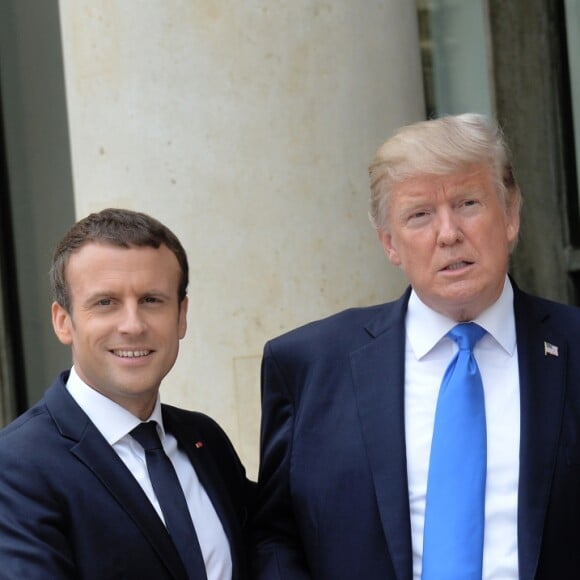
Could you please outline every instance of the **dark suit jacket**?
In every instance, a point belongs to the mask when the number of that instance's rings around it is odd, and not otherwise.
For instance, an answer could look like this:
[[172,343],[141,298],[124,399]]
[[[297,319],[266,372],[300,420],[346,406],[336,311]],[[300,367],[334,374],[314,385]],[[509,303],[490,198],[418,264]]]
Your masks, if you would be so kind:
[[[405,319],[409,290],[399,301],[375,307],[349,310],[291,332],[266,344],[263,362],[263,411],[259,502],[256,520],[258,543],[255,577],[261,579],[371,580],[412,579],[412,558],[404,425],[404,373]],[[521,579],[567,580],[580,578],[580,310],[526,295],[514,287],[514,300],[520,380],[521,426],[518,526],[519,570]],[[558,347],[558,354],[545,354],[545,342]]]
[[[118,578],[135,580],[152,579],[186,579],[185,572],[165,527],[134,477],[64,387],[68,373],[63,373],[40,402],[0,432],[0,579],[82,579],[107,580]],[[207,416],[163,405],[163,416],[166,429],[171,432],[190,459],[220,518],[229,541],[233,562],[233,577],[237,580],[248,579],[245,539],[251,490],[242,466],[225,433]],[[199,448],[194,444],[200,441],[204,444]]]

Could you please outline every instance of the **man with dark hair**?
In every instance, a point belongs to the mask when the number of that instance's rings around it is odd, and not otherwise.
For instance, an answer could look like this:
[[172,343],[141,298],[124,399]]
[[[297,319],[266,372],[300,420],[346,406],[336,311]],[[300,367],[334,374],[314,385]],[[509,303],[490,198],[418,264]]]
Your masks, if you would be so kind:
[[371,218],[389,261],[403,270],[411,285],[400,299],[386,304],[349,310],[299,328],[269,342],[263,354],[261,462],[258,485],[256,577],[260,580],[460,580],[573,579],[580,575],[580,309],[524,294],[507,274],[509,257],[519,233],[521,198],[500,128],[480,115],[466,114],[416,123],[401,129],[379,149],[371,167]]
[[53,328],[59,340],[72,348],[73,367],[62,374],[41,401],[0,432],[0,578],[13,579],[168,579],[223,580],[248,578],[246,567],[246,541],[252,486],[230,442],[218,425],[207,416],[160,404],[159,384],[173,366],[186,328],[188,269],[187,255],[177,237],[160,222],[142,213],[118,209],[106,209],[77,222],[56,248],[50,274],[55,300],[52,307]]

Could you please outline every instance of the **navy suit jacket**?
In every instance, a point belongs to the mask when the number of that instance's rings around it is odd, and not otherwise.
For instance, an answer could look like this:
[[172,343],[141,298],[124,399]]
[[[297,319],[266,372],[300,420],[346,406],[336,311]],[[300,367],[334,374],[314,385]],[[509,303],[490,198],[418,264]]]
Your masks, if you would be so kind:
[[[412,558],[404,424],[404,375],[405,319],[409,289],[399,301],[374,307],[349,310],[290,332],[266,344],[262,370],[263,406],[261,456],[256,524],[258,545],[255,561],[255,577],[261,580],[290,579],[343,580],[411,580]],[[521,428],[518,503],[518,529],[519,571],[521,580],[580,579],[580,310],[527,295],[514,287],[514,301],[520,380]],[[545,353],[545,342],[557,347],[557,353]]]
[[[118,578],[137,580],[148,578],[187,580],[184,569],[164,525],[134,477],[65,388],[67,373],[63,373],[40,402],[0,432],[0,579],[80,579],[108,580]],[[246,528],[252,492],[243,468],[225,433],[208,416],[163,405],[164,426],[174,436],[191,461],[218,514],[229,541],[233,562],[233,579],[247,579]]]

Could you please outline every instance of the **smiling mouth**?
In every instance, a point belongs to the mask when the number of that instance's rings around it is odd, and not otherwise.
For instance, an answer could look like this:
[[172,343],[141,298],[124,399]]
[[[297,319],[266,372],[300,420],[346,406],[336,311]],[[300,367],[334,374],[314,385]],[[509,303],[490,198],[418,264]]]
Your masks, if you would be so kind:
[[149,350],[113,350],[110,352],[116,356],[122,358],[139,358],[146,357],[154,351]]
[[451,271],[458,270],[464,268],[473,264],[473,262],[464,261],[460,261],[449,265],[442,269],[445,271]]

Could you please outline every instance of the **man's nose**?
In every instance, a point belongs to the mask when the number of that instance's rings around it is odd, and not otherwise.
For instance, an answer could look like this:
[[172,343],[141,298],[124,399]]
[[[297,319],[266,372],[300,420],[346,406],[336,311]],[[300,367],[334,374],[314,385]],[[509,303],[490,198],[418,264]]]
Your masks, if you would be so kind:
[[128,304],[121,310],[120,317],[118,324],[118,328],[119,332],[129,334],[140,334],[146,327],[142,312],[140,310],[138,304]]
[[452,245],[462,240],[463,238],[460,221],[451,208],[446,208],[439,211],[437,222],[438,226],[437,237],[437,241],[440,246]]

